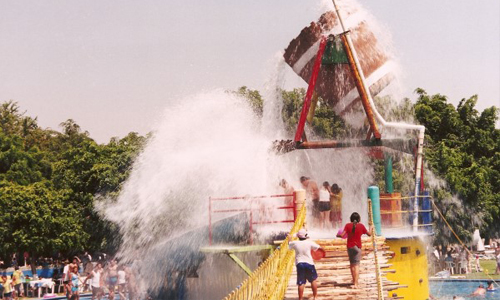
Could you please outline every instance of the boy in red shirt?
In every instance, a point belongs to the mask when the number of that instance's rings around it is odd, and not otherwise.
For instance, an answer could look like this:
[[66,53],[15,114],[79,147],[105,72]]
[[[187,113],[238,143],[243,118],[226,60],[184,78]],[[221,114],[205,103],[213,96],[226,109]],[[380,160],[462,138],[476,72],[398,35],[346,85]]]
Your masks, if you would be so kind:
[[364,225],[360,223],[360,216],[357,212],[353,212],[350,218],[351,223],[347,223],[344,228],[343,233],[338,233],[336,237],[342,237],[342,235],[347,234],[347,248],[350,264],[350,269],[353,280],[353,288],[358,288],[359,272],[359,265],[361,258],[362,254],[361,249],[362,248],[361,237],[364,234],[370,236],[370,234]]

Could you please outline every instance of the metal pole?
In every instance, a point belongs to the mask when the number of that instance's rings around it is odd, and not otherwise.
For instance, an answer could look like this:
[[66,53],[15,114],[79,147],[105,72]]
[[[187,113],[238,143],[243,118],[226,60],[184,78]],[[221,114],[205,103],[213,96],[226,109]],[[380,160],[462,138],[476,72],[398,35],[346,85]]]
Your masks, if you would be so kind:
[[253,245],[253,211],[254,210],[250,209],[250,222],[249,226],[250,236],[250,245]]
[[317,79],[321,65],[322,58],[326,45],[326,38],[322,36],[321,40],[314,64],[306,95],[303,106],[298,125],[294,140],[296,142],[300,142],[304,129],[305,123],[307,119],[308,114],[311,103],[311,99],[313,95]]
[[211,220],[212,204],[212,200],[210,196],[209,198],[209,245],[212,245],[212,225]]
[[293,218],[294,222],[296,221],[297,217],[297,208],[296,197],[296,193],[294,190],[293,197]]
[[413,223],[413,230],[414,232],[418,231],[418,218],[419,204],[418,206],[419,197],[418,199],[420,189],[420,185],[422,169],[423,144],[424,136],[424,132],[423,130],[419,132],[418,142],[417,155],[416,173],[415,186],[415,190],[414,192],[415,198],[413,210],[414,210]]
[[[419,188],[421,177],[423,147],[423,143],[425,131],[425,127],[421,125],[408,124],[402,123],[386,122],[377,110],[368,87],[355,50],[348,31],[345,35],[349,49],[352,53],[356,68],[359,74],[363,86],[367,93],[369,101],[376,118],[383,126],[411,130],[419,130],[418,141],[417,161],[415,181],[415,196],[417,197],[419,193]],[[415,201],[414,206],[413,231],[418,231],[418,201]],[[343,31],[347,31],[345,27],[339,10],[335,0],[332,0],[334,6]]]

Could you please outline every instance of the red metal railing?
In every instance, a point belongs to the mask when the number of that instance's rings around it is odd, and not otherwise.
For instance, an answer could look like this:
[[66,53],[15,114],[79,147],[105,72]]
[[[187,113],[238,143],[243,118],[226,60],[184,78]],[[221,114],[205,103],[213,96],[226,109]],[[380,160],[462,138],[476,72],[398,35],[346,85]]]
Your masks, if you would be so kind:
[[[232,197],[219,198],[209,197],[208,205],[209,213],[208,220],[209,218],[209,244],[212,245],[212,214],[220,213],[249,212],[250,244],[253,244],[253,238],[252,233],[253,229],[253,225],[273,224],[284,223],[294,223],[297,217],[296,206],[296,195],[295,194],[284,194],[265,196],[254,196]],[[271,208],[275,210],[287,210],[291,209],[293,213],[293,219],[275,220],[267,220],[260,217],[258,221],[254,221],[254,214],[257,212],[262,212],[264,207],[260,205],[256,207],[255,203],[262,200],[271,199],[280,199],[286,200],[288,196],[292,198],[292,205],[274,206],[269,206],[266,208]],[[213,210],[214,202],[221,202],[223,201],[246,201],[240,206],[245,206],[245,208],[217,209]]]

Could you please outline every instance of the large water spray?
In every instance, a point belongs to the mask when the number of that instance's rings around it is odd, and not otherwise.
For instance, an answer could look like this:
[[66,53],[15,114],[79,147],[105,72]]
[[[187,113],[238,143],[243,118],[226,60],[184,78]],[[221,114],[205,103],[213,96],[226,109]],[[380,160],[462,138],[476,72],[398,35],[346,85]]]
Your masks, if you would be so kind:
[[[320,184],[324,181],[338,184],[344,192],[342,215],[345,221],[353,211],[359,211],[365,220],[367,214],[366,187],[373,184],[373,168],[365,150],[359,149],[331,150],[303,150],[281,155],[271,151],[272,140],[290,138],[293,134],[285,132],[281,116],[284,61],[281,52],[277,55],[275,70],[269,77],[264,92],[264,112],[262,118],[257,117],[245,99],[234,93],[220,90],[201,93],[182,99],[166,108],[163,117],[154,130],[153,136],[134,164],[131,174],[117,199],[102,204],[102,210],[108,219],[119,225],[122,241],[118,256],[125,261],[134,261],[147,290],[157,290],[176,280],[166,266],[166,262],[179,258],[167,250],[172,247],[170,242],[179,239],[196,239],[185,244],[193,251],[198,251],[200,234],[186,235],[206,226],[208,222],[208,198],[250,195],[266,195],[283,193],[278,184],[284,178],[296,188],[301,188],[299,177],[303,175],[308,176]],[[199,273],[198,285],[193,287],[189,298],[195,299],[209,287],[214,290],[207,298],[219,298],[245,276],[237,267],[232,268],[220,259],[211,257],[201,263],[205,266]],[[258,232],[269,232],[269,227],[260,226],[254,229]],[[214,276],[217,266],[224,266],[225,271]],[[217,276],[218,284],[212,283]],[[222,214],[220,218],[229,217]]]

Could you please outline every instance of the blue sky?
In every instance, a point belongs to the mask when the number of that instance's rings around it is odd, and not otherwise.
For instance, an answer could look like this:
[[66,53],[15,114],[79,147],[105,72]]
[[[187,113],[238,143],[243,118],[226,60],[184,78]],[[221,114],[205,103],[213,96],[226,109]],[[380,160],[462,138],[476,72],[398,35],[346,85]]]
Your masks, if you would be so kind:
[[[243,85],[260,90],[268,78],[277,52],[285,48],[304,26],[317,19],[327,1],[283,0],[264,1],[204,0],[97,1],[56,0],[34,1],[0,1],[0,101],[15,100],[32,116],[38,116],[40,126],[57,129],[60,122],[72,117],[99,142],[107,142],[111,136],[123,136],[132,130],[144,134],[151,129],[165,107],[191,94],[216,88],[233,89]],[[479,110],[494,105],[500,107],[500,2],[496,0],[468,1],[464,0],[420,1],[400,0],[357,0],[366,7],[391,34],[394,48],[403,71],[403,95],[414,99],[413,89],[421,87],[430,92],[448,95],[450,102],[457,104],[460,99],[479,94]],[[288,70],[286,87],[304,86],[303,82]]]

